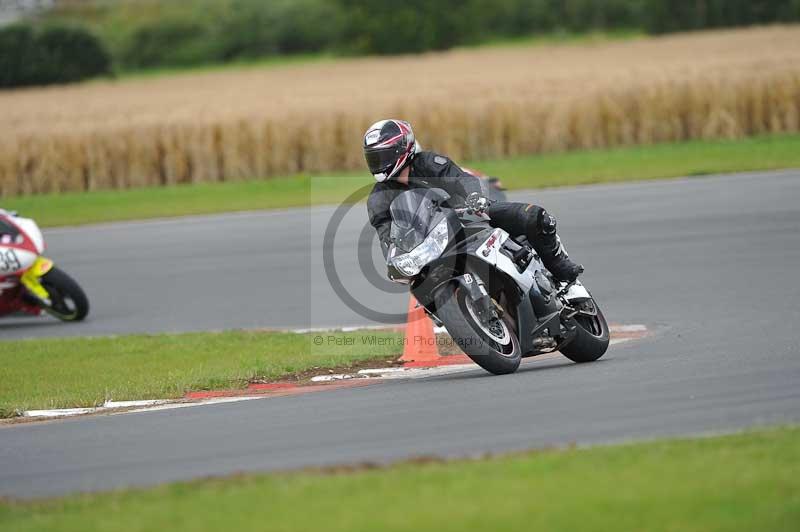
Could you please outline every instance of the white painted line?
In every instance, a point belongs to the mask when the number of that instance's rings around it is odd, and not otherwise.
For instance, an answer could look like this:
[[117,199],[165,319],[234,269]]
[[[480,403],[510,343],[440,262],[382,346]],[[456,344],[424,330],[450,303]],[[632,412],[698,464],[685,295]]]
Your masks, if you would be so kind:
[[336,381],[354,379],[359,377],[357,375],[349,374],[332,374],[330,375],[323,375],[312,377],[311,380],[313,382],[329,382]]
[[408,370],[408,368],[400,367],[390,367],[386,368],[365,369],[361,370],[357,373],[364,375],[379,375],[393,373],[400,373]]
[[398,379],[417,379],[463,372],[473,370],[478,367],[473,364],[453,364],[455,365],[439,366],[424,368],[391,368],[364,370],[360,371],[369,375],[373,375],[385,380]]
[[434,368],[409,368],[409,372],[405,375],[401,376],[386,376],[383,378],[400,378],[421,379],[438,376],[461,373],[479,369],[477,365],[471,363],[469,364],[462,364],[433,367]]
[[65,417],[97,412],[102,410],[102,407],[92,407],[90,408],[75,408],[63,409],[41,410],[32,410],[23,412],[23,417]]
[[390,325],[357,325],[355,326],[326,326],[309,328],[287,329],[277,329],[278,331],[295,333],[298,334],[321,333],[328,332],[353,332],[363,330],[389,330],[395,328]]
[[232,403],[267,398],[268,394],[257,396],[243,396],[215,398],[194,402],[186,402],[170,403],[124,411],[117,412],[113,412],[112,415],[119,415],[132,413],[149,412],[168,410],[200,406]]
[[139,407],[152,406],[161,404],[165,404],[171,402],[168,400],[135,400],[133,401],[107,401],[103,404],[103,408],[122,408]]
[[[257,396],[242,396],[214,398],[192,402],[180,402],[165,400],[122,401],[118,402],[109,401],[100,407],[77,408],[42,410],[32,410],[23,412],[22,417],[68,417],[93,413],[108,413],[114,415],[141,412],[157,411],[207,405],[230,403],[265,398],[265,394]],[[140,407],[127,410],[118,411],[120,408]]]

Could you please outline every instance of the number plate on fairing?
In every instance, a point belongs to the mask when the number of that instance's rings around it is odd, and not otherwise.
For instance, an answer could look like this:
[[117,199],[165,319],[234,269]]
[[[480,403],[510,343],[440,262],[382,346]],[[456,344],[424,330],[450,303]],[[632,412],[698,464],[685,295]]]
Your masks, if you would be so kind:
[[33,264],[37,257],[35,253],[17,248],[4,246],[0,246],[0,276],[11,274],[26,270]]

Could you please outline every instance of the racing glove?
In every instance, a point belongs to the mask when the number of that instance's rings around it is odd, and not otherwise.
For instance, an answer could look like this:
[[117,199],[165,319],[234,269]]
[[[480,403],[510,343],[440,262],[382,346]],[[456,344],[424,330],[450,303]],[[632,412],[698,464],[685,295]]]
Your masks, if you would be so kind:
[[480,214],[485,212],[491,204],[491,200],[485,197],[477,192],[472,192],[465,200],[465,205],[467,209],[476,213]]

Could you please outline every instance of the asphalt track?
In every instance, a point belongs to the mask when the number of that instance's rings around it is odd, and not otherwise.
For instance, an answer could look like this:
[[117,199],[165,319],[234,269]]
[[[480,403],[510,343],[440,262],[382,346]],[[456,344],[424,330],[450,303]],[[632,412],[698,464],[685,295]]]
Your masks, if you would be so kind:
[[[414,455],[460,456],[576,442],[581,444],[735,429],[756,425],[800,421],[800,284],[796,279],[800,255],[800,171],[787,171],[519,193],[513,199],[538,201],[556,214],[569,251],[588,267],[585,280],[613,323],[646,323],[655,333],[652,338],[613,348],[599,363],[578,366],[563,359],[537,361],[511,377],[490,377],[480,371],[410,382],[391,382],[363,388],[162,412],[96,417],[0,428],[0,495],[32,497],[153,483],[235,472],[399,459]],[[47,231],[51,255],[84,283],[93,300],[94,319],[75,328],[37,319],[0,326],[2,338],[167,330],[171,331],[265,326],[296,327],[361,324],[369,322],[339,302],[323,275],[318,245],[331,208],[256,213]],[[402,311],[407,302],[402,294],[383,294],[361,280],[353,248],[363,225],[363,204],[344,222],[337,238],[337,266],[349,291],[374,308]]]

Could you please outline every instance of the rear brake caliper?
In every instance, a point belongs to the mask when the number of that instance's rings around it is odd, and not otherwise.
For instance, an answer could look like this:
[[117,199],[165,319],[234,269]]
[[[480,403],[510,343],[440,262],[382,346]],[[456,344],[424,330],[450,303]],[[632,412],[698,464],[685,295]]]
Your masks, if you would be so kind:
[[53,268],[53,261],[42,257],[38,257],[30,268],[20,277],[20,281],[30,294],[43,303],[47,305],[51,305],[50,295],[39,279]]

